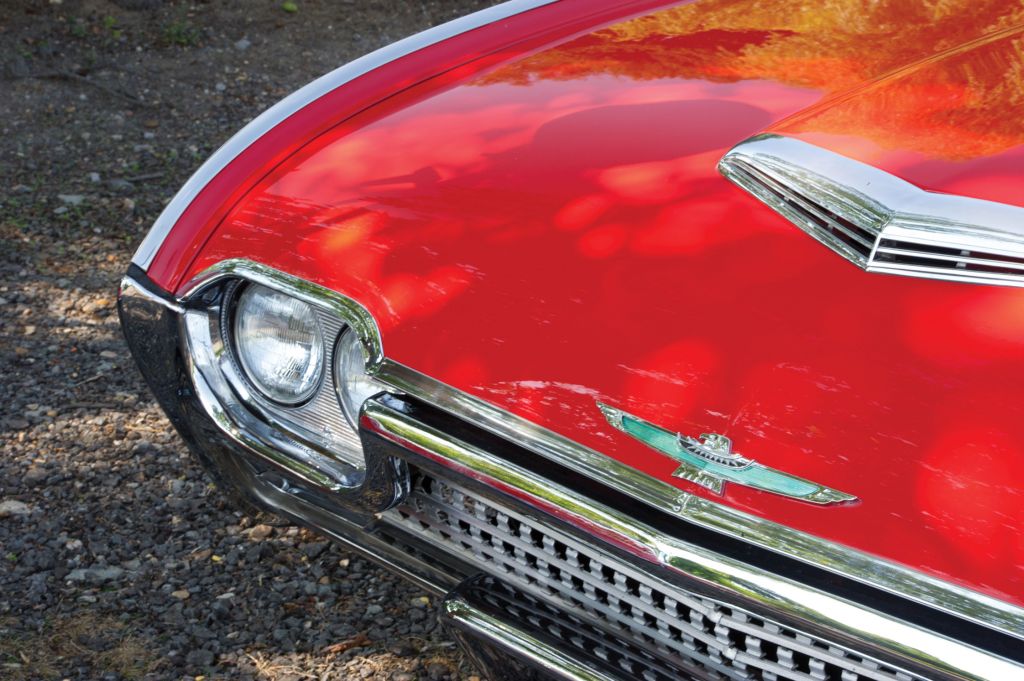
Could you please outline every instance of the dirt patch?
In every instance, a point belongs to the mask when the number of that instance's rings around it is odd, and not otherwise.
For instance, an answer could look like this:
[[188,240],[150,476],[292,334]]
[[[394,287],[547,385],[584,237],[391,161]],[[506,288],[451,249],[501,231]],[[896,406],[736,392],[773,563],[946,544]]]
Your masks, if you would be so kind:
[[270,518],[249,518],[228,506],[193,462],[142,384],[121,338],[114,307],[116,287],[136,246],[165,203],[201,162],[244,123],[294,89],[354,57],[421,29],[488,4],[484,2],[252,2],[182,3],[151,0],[5,1],[0,20],[0,434],[0,677],[17,679],[352,678],[389,679],[469,678],[473,673],[437,629],[432,609],[418,590],[313,535]]
[[158,662],[149,642],[135,636],[125,624],[112,617],[102,617],[87,613],[65,616],[45,622],[40,632],[24,632],[19,630],[19,622],[12,618],[0,624],[0,658],[6,678],[15,681],[58,677],[62,668],[89,668],[106,670],[124,679],[139,679]]

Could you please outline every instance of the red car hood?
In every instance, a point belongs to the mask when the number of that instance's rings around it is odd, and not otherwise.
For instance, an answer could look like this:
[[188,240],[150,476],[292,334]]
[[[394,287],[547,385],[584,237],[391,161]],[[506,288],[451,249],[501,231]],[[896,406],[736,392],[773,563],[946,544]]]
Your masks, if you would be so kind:
[[[793,135],[882,167],[930,190],[956,192],[1022,205],[1024,169],[1020,32],[1024,11],[1001,2],[972,3],[970,16],[877,6],[807,11],[803,2],[707,1],[659,11],[596,29],[507,63],[420,83],[380,103],[301,148],[236,205],[193,264],[191,274],[225,258],[247,256],[361,300],[379,321],[386,356],[562,434],[689,492],[899,562],[1024,605],[1024,406],[1024,290],[865,274],[718,175],[715,164],[732,145],[765,129]],[[722,433],[745,455],[775,468],[858,496],[853,505],[817,506],[732,484],[721,496],[672,476],[677,463],[610,427],[595,404],[599,400],[683,434]]]

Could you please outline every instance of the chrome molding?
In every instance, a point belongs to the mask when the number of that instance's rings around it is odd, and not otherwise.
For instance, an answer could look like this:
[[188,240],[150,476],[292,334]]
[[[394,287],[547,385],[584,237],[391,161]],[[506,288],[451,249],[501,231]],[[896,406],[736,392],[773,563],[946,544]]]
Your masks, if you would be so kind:
[[182,335],[186,343],[190,377],[195,386],[197,397],[207,413],[226,435],[270,463],[280,466],[307,483],[330,492],[339,492],[346,489],[356,489],[363,481],[362,471],[347,462],[326,456],[300,441],[285,436],[280,429],[253,416],[237,397],[222,373],[217,350],[210,334],[210,322],[204,311],[189,311],[182,318]]
[[1024,208],[974,198],[928,192],[877,168],[796,139],[768,134],[746,140],[729,151],[719,163],[720,173],[755,196],[818,241],[866,271],[952,281],[1024,287]]
[[[960,586],[679,490],[609,457],[475,397],[455,389],[385,357],[374,322],[365,309],[344,296],[257,263],[229,259],[200,274],[187,288],[188,293],[178,302],[179,308],[188,306],[189,299],[213,282],[226,277],[240,277],[276,288],[318,305],[336,309],[340,315],[356,315],[364,327],[373,329],[368,356],[377,360],[368,364],[376,378],[396,391],[415,397],[587,477],[622,492],[650,506],[707,528],[909,599],[1024,640],[1024,609]],[[443,452],[448,465],[463,466],[522,490],[540,500],[549,492],[530,475],[520,474],[505,461],[481,452],[468,452],[438,432],[429,436],[430,451]],[[588,511],[602,527],[614,528],[614,534],[634,546],[649,546],[648,559],[662,564],[670,560],[664,549],[669,538],[655,536],[609,510],[594,505]],[[411,442],[428,436],[413,424],[403,424],[400,415],[388,414],[387,431],[397,436],[407,432]],[[564,491],[560,500],[574,510],[586,500]]]
[[125,276],[120,283],[118,297],[137,298],[156,304],[163,307],[174,313],[179,315],[184,313],[184,309],[180,305],[168,301],[156,295],[129,276]]
[[429,29],[379,49],[355,60],[313,81],[285,98],[255,118],[227,141],[196,171],[162,211],[133,256],[132,262],[144,270],[148,269],[161,245],[173,226],[204,187],[233,160],[254,142],[282,121],[309,104],[337,88],[373,70],[407,55],[445,40],[481,27],[551,3],[557,0],[511,0]]

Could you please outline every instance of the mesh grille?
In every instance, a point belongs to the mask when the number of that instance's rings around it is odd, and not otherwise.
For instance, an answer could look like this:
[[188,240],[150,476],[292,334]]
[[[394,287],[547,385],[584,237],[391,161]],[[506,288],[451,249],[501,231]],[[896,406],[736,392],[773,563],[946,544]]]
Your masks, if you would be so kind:
[[817,681],[924,681],[921,677],[888,666],[840,646],[668,584],[612,558],[605,552],[577,541],[507,509],[481,499],[449,483],[420,476],[406,502],[386,513],[384,519],[541,601],[561,610],[592,629],[589,636],[562,625],[564,645],[586,651],[595,647],[595,630],[633,649],[643,649],[644,655],[627,654],[601,643],[610,655],[620,655],[618,667],[635,679],[680,678],[680,669],[701,678],[726,679]]

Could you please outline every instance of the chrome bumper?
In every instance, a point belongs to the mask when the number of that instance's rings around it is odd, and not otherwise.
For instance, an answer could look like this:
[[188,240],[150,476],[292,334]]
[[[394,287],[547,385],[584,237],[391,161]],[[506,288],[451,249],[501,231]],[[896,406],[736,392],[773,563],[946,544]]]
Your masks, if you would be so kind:
[[[446,602],[444,618],[458,637],[481,637],[536,669],[568,679],[635,677],[639,668],[708,678],[758,673],[796,679],[828,678],[822,669],[843,669],[851,679],[1024,679],[1024,614],[1011,606],[849,550],[678,493],[583,448],[386,360],[378,377],[395,389],[365,403],[360,424],[368,471],[388,471],[389,498],[374,495],[372,508],[359,493],[338,493],[295,475],[275,450],[232,419],[195,365],[182,338],[181,316],[189,301],[173,300],[134,269],[123,284],[118,306],[129,345],[154,394],[192,451],[221,486],[248,501],[317,530],[438,594],[449,594],[462,582],[483,572],[552,605],[582,629],[596,628],[587,645],[575,649],[569,623],[523,626],[456,596]],[[429,518],[456,516],[422,487],[443,486],[494,518],[510,518],[537,531],[536,551],[525,545],[495,560],[493,545],[474,545],[475,538],[498,533],[466,521],[466,541],[450,543],[454,529],[432,526]],[[598,640],[607,628],[637,634],[626,650]],[[563,576],[575,590],[555,587]],[[691,621],[672,623],[684,609]],[[517,544],[511,534],[501,544]],[[597,562],[606,572],[589,570]]]

